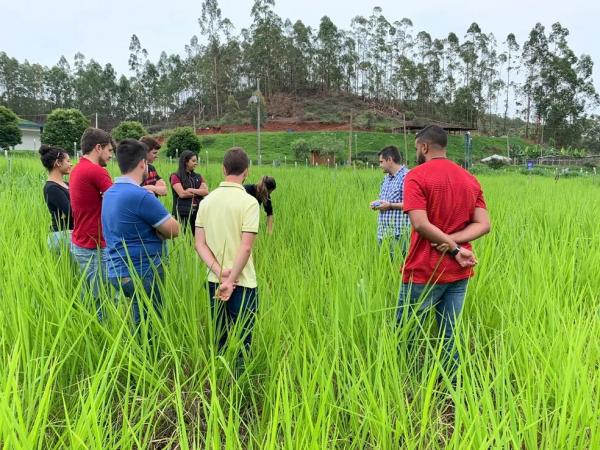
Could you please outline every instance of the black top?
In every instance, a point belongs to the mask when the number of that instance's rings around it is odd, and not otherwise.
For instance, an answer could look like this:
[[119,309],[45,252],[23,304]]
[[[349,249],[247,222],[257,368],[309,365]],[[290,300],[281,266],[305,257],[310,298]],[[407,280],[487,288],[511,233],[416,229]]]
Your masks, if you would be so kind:
[[[155,186],[157,183],[157,181],[162,179],[153,165],[148,163],[147,165],[148,167],[148,172],[146,180],[142,183],[142,186],[150,186],[148,185]],[[159,198],[158,194],[154,193],[155,197]]]
[[147,164],[148,168],[148,175],[143,185],[156,185],[157,181],[162,179],[161,178],[156,169],[152,164]]
[[195,196],[192,198],[180,198],[177,194],[173,187],[176,183],[181,183],[184,189],[190,188],[199,189],[203,181],[203,177],[199,174],[194,172],[190,172],[187,180],[181,180],[176,173],[171,174],[170,181],[173,197],[173,204],[172,215],[187,216],[190,212],[198,209],[199,202],[203,199],[199,196]]
[[47,181],[44,187],[44,198],[52,218],[52,231],[72,230],[74,221],[73,220],[70,203],[69,190],[57,183],[52,181]]
[[273,208],[270,195],[264,203],[258,194],[257,189],[255,184],[245,184],[244,187],[247,193],[251,195],[256,198],[259,204],[263,204],[263,207],[268,217],[273,215]]

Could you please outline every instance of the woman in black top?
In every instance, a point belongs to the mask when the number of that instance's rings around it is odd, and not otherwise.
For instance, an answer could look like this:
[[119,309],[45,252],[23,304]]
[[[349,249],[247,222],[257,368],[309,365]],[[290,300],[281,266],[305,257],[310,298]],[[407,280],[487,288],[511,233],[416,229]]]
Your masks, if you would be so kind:
[[64,182],[64,177],[70,173],[72,165],[68,154],[63,148],[42,145],[39,150],[41,161],[43,165],[48,171],[48,177],[44,189],[44,198],[51,216],[52,221],[51,232],[48,238],[48,246],[54,251],[58,251],[62,248],[66,247],[70,241],[71,230],[73,229],[73,218],[71,212],[69,190],[68,183]]
[[244,185],[246,192],[256,198],[259,204],[262,204],[267,216],[267,230],[268,234],[272,234],[273,230],[273,208],[270,195],[276,188],[276,183],[274,178],[269,176],[263,176],[257,184],[250,184]]
[[170,175],[170,182],[173,194],[173,207],[172,214],[176,217],[182,225],[183,229],[190,229],[195,235],[195,222],[200,201],[210,192],[204,179],[201,175],[194,172],[194,170],[198,164],[198,159],[196,154],[192,151],[186,150],[181,153],[180,157],[178,171]]

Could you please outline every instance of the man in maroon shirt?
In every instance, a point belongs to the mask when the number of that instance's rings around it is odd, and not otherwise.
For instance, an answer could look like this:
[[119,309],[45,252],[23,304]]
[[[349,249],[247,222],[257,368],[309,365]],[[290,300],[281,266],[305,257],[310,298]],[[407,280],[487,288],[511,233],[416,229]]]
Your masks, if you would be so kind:
[[99,319],[103,318],[100,303],[100,286],[104,268],[104,249],[106,244],[102,235],[101,216],[102,196],[113,183],[105,167],[113,156],[113,142],[109,133],[103,130],[89,127],[85,130],[81,139],[82,158],[72,171],[70,177],[70,186],[71,206],[75,223],[72,235],[71,251],[96,300],[96,305]]
[[453,332],[456,320],[461,311],[466,292],[468,279],[473,276],[473,268],[477,263],[470,242],[489,232],[490,222],[480,184],[470,173],[446,158],[447,134],[442,128],[432,125],[421,130],[416,137],[417,167],[411,170],[406,177],[404,187],[404,210],[409,216],[412,227],[410,248],[403,267],[403,283],[400,290],[397,314],[398,325],[411,317],[410,311],[415,311],[418,319],[417,327],[421,329],[424,312],[435,308],[439,328],[444,337],[444,362],[454,383],[458,361],[458,354],[454,346]]

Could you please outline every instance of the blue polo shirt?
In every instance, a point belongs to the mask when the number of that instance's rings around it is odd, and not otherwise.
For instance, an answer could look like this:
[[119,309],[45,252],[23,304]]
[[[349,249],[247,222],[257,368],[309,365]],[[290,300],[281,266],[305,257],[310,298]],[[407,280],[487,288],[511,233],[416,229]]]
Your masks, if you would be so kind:
[[171,217],[167,210],[153,194],[138,185],[130,178],[125,175],[116,179],[112,187],[105,192],[103,197],[101,218],[104,237],[107,245],[105,251],[107,262],[108,278],[130,277],[130,267],[141,277],[147,275],[152,268],[160,266],[164,248],[164,241],[157,236],[155,229]]

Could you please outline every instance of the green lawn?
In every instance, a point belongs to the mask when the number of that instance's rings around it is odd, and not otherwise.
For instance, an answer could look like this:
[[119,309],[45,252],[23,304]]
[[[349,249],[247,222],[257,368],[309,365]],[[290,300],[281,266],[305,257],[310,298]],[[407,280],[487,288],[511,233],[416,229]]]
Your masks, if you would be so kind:
[[[330,132],[326,133],[308,132],[262,132],[261,137],[261,148],[263,162],[294,160],[291,144],[294,140],[302,138],[308,140],[319,134],[327,134],[348,143],[348,132]],[[203,144],[202,157],[205,161],[207,151],[210,160],[221,160],[224,151],[233,146],[239,146],[245,149],[253,159],[257,160],[257,138],[256,133],[233,133],[231,134],[207,135],[201,137]],[[404,136],[400,134],[395,134],[379,132],[361,132],[354,133],[356,140],[353,135],[353,154],[368,153],[372,154],[371,160],[376,160],[376,153],[388,145],[395,145],[404,153]],[[473,136],[473,159],[477,160],[494,153],[506,154],[506,138],[497,138],[481,136]],[[455,162],[464,158],[464,140],[462,135],[458,136],[449,136],[448,154]],[[409,134],[407,138],[407,150],[409,163],[414,163],[414,134]],[[519,138],[510,138],[511,144],[525,145],[524,141]]]

